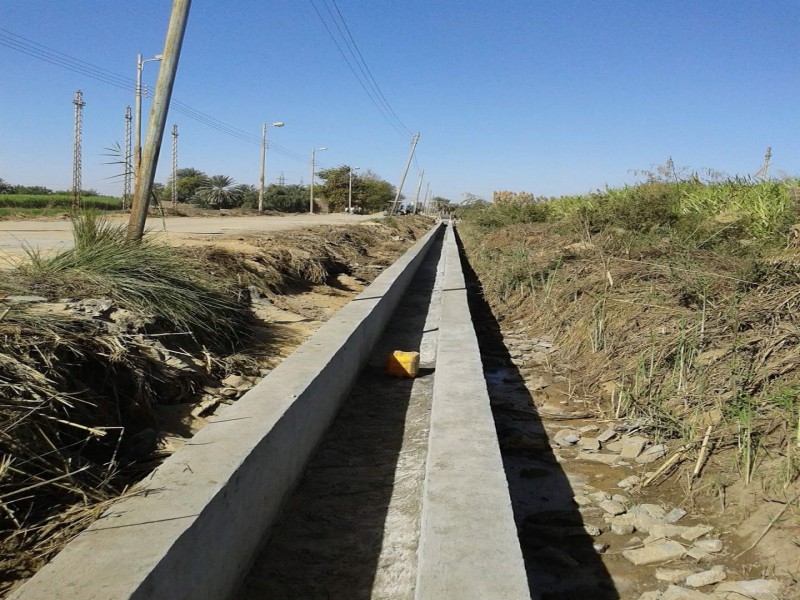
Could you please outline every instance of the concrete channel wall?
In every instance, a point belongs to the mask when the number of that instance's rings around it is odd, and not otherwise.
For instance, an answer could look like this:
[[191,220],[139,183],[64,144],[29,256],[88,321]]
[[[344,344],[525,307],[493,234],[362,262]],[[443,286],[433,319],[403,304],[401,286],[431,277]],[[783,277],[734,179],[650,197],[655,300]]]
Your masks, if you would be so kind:
[[[324,434],[433,241],[444,227],[437,226],[327,323],[252,390],[222,412],[138,486],[133,494],[117,503],[11,597],[15,600],[145,600],[218,600],[227,598],[247,571],[254,554],[304,470],[307,461]],[[458,597],[445,594],[438,598]]]
[[446,257],[436,369],[434,385],[419,546],[416,600],[522,600],[530,597],[524,564],[513,516],[512,505],[497,438],[476,335],[469,311],[466,287],[458,250],[452,228],[448,228],[443,251]]

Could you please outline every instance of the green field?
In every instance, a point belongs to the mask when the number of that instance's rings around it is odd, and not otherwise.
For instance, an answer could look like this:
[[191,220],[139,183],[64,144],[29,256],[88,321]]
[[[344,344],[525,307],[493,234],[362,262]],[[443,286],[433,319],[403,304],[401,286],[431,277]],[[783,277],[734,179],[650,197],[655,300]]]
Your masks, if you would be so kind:
[[[0,199],[0,216],[7,216],[13,214],[45,215],[50,214],[58,214],[71,209],[73,200],[71,194],[1,194]],[[81,202],[84,209],[104,211],[122,210],[122,199],[106,196],[88,196],[82,198]]]

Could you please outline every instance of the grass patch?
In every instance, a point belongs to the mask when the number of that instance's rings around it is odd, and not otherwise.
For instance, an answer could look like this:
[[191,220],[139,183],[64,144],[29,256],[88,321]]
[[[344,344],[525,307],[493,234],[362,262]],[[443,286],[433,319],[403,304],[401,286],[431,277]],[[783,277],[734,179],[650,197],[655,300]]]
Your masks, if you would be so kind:
[[[66,194],[0,194],[0,208],[21,210],[26,209],[59,209],[72,210],[73,196]],[[108,196],[87,196],[81,198],[82,208],[88,210],[107,211],[122,210],[122,199]]]
[[84,215],[73,219],[74,247],[55,255],[44,254],[28,248],[29,261],[19,267],[19,276],[26,287],[53,299],[67,297],[110,298],[122,308],[155,318],[155,326],[162,331],[177,331],[191,333],[199,343],[214,347],[234,347],[244,331],[247,312],[246,300],[237,293],[202,275],[193,264],[187,261],[174,249],[145,237],[141,242],[129,242],[124,226],[114,225],[90,215]]

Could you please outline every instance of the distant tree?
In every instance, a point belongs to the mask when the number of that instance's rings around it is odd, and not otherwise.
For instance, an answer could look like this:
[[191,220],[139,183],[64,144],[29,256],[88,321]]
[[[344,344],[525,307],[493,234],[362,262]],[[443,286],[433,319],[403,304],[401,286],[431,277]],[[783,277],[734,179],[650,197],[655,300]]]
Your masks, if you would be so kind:
[[453,204],[451,200],[442,197],[436,196],[431,201],[431,205],[434,209],[436,211],[440,213],[447,214],[451,212],[453,208]]
[[477,205],[485,205],[489,203],[482,197],[472,193],[466,192],[462,194],[462,200],[461,204],[466,206]]
[[[395,186],[382,179],[376,174],[370,170],[366,170],[360,177],[359,196],[358,195],[359,202],[365,212],[377,212],[385,210],[394,200],[396,192]],[[400,200],[404,200],[406,198],[401,194]]]
[[[318,171],[318,177],[324,181],[323,185],[319,186],[315,195],[321,196],[327,201],[330,212],[342,212],[348,203],[350,167],[346,164],[339,167]],[[358,185],[358,178],[356,172],[353,175],[353,182],[354,192]]]
[[239,196],[239,193],[235,187],[235,181],[230,177],[226,175],[215,175],[208,178],[207,182],[199,188],[197,193],[208,206],[220,209],[227,208],[235,206]]
[[4,179],[0,178],[0,194],[9,194],[13,192],[13,186],[5,181]]
[[304,212],[308,210],[309,204],[309,190],[307,186],[293,185],[280,186],[275,184],[272,184],[265,188],[264,201],[264,205],[267,210],[272,210],[282,212]]
[[[195,201],[199,189],[207,184],[208,180],[206,173],[191,167],[178,169],[176,173],[177,177],[177,201],[185,203]],[[172,189],[172,178],[170,177],[166,184],[167,189]]]
[[[95,197],[100,195],[98,191],[94,189],[81,189],[81,195],[85,197]],[[51,193],[55,195],[72,195],[72,189],[65,189],[63,190],[49,191],[46,193],[50,194]],[[35,192],[25,192],[28,193],[37,193]]]
[[239,195],[238,200],[238,205],[247,208],[257,208],[258,202],[258,195],[259,191],[257,187],[251,184],[238,184],[235,188]]
[[[11,193],[16,194],[44,195],[53,193],[52,190],[44,186],[31,186],[15,185]],[[62,192],[68,194],[72,192],[70,190]]]

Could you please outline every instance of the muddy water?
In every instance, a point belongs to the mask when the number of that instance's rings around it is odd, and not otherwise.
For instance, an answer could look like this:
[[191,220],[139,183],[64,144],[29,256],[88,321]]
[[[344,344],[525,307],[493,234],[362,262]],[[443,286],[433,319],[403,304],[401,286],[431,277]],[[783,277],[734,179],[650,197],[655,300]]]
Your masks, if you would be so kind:
[[[240,600],[262,598],[342,599],[373,598],[411,599],[414,594],[419,524],[438,331],[442,270],[439,242],[431,250],[368,364],[313,458],[303,478],[239,592],[233,598]],[[421,351],[421,375],[413,380],[388,378],[383,368],[387,353],[397,349]]]

